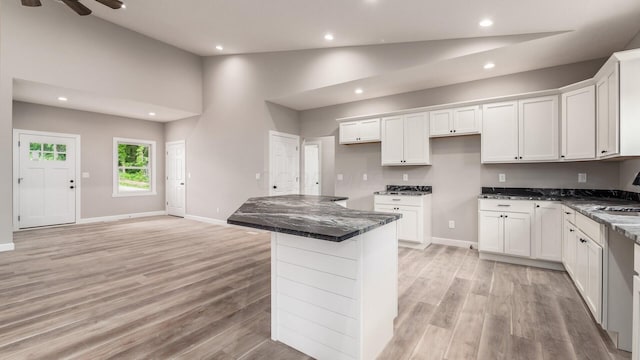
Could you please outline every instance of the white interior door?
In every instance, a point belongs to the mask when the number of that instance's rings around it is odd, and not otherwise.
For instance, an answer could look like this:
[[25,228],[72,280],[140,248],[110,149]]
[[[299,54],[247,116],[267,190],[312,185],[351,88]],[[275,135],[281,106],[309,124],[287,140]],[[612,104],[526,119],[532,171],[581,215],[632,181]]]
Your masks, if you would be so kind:
[[76,137],[71,137],[20,133],[18,138],[19,142],[18,187],[18,228],[25,228],[74,223],[76,219],[76,189],[77,185],[76,172]]
[[304,170],[305,178],[304,193],[308,195],[321,195],[321,144],[309,142],[304,144]]
[[299,136],[272,131],[270,134],[270,195],[279,195],[300,194],[299,177]]
[[175,216],[184,217],[186,209],[185,203],[186,183],[185,169],[186,153],[184,141],[166,144],[166,194],[167,214]]

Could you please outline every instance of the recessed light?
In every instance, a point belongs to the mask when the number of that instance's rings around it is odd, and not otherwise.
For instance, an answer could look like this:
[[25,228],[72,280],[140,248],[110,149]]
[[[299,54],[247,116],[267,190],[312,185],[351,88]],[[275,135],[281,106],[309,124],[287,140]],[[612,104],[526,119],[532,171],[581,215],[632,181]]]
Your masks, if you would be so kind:
[[221,51],[225,48],[221,45],[217,45],[215,48],[220,51]]
[[120,9],[126,9],[126,4],[122,3],[124,4],[122,4]]
[[495,64],[491,62],[488,63],[487,62],[484,66],[484,69],[491,69],[495,67]]
[[362,88],[359,88],[355,89],[354,93],[357,94],[361,94],[363,93],[363,89]]
[[330,41],[334,40],[334,35],[330,33],[328,33],[324,35],[324,39],[328,41]]
[[154,112],[149,112],[148,115],[154,117],[152,116],[156,116],[156,113]]
[[64,102],[68,101],[68,98],[63,96],[59,96],[57,99],[60,101]]
[[493,21],[490,19],[484,19],[480,21],[479,24],[482,27],[489,27],[493,25]]

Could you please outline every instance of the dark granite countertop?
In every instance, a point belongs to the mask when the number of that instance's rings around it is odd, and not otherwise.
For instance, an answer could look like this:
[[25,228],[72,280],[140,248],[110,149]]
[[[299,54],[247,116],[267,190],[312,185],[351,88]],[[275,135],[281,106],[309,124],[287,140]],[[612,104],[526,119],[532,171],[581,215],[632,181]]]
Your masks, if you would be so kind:
[[258,197],[249,199],[233,214],[227,219],[227,223],[236,225],[249,227],[336,242],[341,242],[402,218],[400,214],[386,213],[348,209],[333,202],[349,199],[341,197],[299,195],[286,195],[284,196]]
[[483,199],[527,200],[550,201],[558,201],[597,222],[608,226],[613,230],[640,244],[640,216],[627,214],[612,214],[601,209],[608,206],[621,206],[640,207],[640,194],[631,192],[612,190],[556,189],[534,189],[512,188],[483,188],[483,192],[478,198]]
[[374,192],[374,195],[389,195],[412,196],[421,196],[428,195],[432,193],[432,186],[412,185],[387,185],[385,191],[380,191]]

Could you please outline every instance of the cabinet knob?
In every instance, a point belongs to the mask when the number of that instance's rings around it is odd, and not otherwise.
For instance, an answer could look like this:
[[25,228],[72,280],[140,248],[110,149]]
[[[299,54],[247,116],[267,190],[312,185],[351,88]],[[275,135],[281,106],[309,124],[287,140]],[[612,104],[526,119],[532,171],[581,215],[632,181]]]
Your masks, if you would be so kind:
[[277,189],[277,186],[275,185],[274,184],[273,189]]
[[572,229],[569,229],[570,232],[574,232],[576,230]]
[[561,155],[561,158],[565,158],[565,155]]
[[517,156],[513,158],[517,160],[519,158]]
[[536,205],[536,208],[540,208],[540,205]]
[[587,241],[584,239],[580,238],[580,242],[582,243],[586,243]]
[[456,131],[457,130],[453,130],[454,134]]
[[70,189],[74,189],[75,187],[74,186],[70,186]]
[[601,153],[603,154],[607,152],[606,150],[602,150]]
[[524,157],[520,156],[519,159],[522,159]]

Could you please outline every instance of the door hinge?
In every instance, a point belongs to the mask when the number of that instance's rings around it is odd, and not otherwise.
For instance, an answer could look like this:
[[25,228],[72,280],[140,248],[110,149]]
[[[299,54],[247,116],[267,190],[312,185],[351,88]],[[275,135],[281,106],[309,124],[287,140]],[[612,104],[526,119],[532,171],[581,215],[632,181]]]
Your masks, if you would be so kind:
[[21,217],[19,214],[18,216],[18,220],[20,223],[21,219]]
[[18,141],[18,147],[22,146],[21,145],[21,141]]
[[18,181],[17,180],[18,184],[22,184],[21,183],[22,178],[19,178],[17,179]]
[[169,204],[167,201],[166,203],[167,207]]
[[299,149],[298,145],[297,147],[296,145],[296,151],[300,150]]

